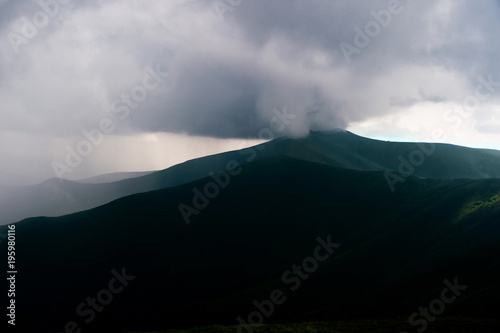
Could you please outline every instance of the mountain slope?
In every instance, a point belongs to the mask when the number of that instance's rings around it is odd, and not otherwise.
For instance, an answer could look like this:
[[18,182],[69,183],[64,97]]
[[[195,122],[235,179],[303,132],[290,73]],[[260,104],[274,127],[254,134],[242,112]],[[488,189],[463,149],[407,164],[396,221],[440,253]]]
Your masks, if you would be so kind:
[[3,224],[15,222],[27,217],[38,216],[58,216],[96,207],[124,196],[183,184],[206,177],[211,172],[219,172],[227,169],[229,161],[235,161],[241,165],[272,156],[284,155],[307,161],[316,162],[347,169],[393,171],[397,174],[404,160],[407,164],[414,160],[418,165],[405,164],[414,169],[413,175],[422,177],[443,179],[462,178],[478,179],[483,178],[500,178],[500,152],[493,150],[475,149],[443,144],[424,144],[389,142],[367,139],[345,131],[313,132],[307,137],[302,139],[288,139],[280,138],[251,148],[203,157],[185,162],[166,169],[138,177],[105,184],[83,184],[53,179],[33,187],[11,188],[0,192],[0,220]]
[[287,146],[284,150],[288,155],[296,158],[323,163],[334,166],[358,170],[386,170],[397,171],[401,163],[400,157],[408,162],[414,161],[415,175],[421,177],[442,179],[463,178],[479,179],[484,178],[500,178],[500,151],[484,149],[476,149],[446,144],[412,143],[382,141],[365,138],[349,132],[333,131],[335,132],[313,132],[307,138],[287,141]]
[[[468,180],[436,180],[411,177],[398,188],[397,195],[389,191],[382,172],[348,170],[277,155],[242,167],[241,173],[230,178],[230,183],[186,224],[179,210],[179,204],[193,205],[193,187],[203,191],[210,178],[176,187],[130,196],[91,210],[57,218],[33,218],[15,224],[19,247],[17,258],[23,265],[23,274],[19,276],[19,317],[31,319],[22,322],[26,330],[59,331],[67,321],[74,320],[83,328],[96,332],[103,328],[149,330],[214,323],[236,324],[237,316],[245,318],[256,309],[252,302],[268,299],[272,290],[281,289],[287,298],[266,321],[317,320],[406,317],[441,294],[444,278],[452,282],[455,277],[469,288],[452,304],[447,305],[446,315],[494,318],[499,310],[496,300],[500,294],[500,285],[497,278],[500,273],[500,179]],[[122,267],[134,278],[125,289],[87,325],[74,309],[88,297],[93,297],[110,282],[112,268],[120,271]],[[341,244],[294,292],[290,291],[291,283],[283,283],[282,274],[313,254],[319,238]]]

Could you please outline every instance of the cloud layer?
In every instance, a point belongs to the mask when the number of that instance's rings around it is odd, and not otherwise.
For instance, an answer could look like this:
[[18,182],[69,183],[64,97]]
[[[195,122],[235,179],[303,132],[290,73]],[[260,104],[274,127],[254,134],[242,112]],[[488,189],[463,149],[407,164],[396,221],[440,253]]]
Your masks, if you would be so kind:
[[[356,129],[369,135],[402,137],[413,130],[408,139],[431,138],[430,131],[442,126],[452,139],[465,130],[469,138],[483,134],[490,138],[500,132],[499,85],[469,113],[460,125],[447,119],[460,114],[466,98],[474,95],[481,76],[500,83],[500,68],[497,63],[500,45],[500,4],[496,1],[372,1],[368,2],[319,0],[233,1],[81,1],[0,1],[0,137],[0,153],[10,160],[0,172],[5,175],[15,170],[17,161],[27,154],[47,172],[51,160],[63,153],[65,144],[77,144],[82,137],[82,130],[96,129],[103,118],[110,118],[116,126],[111,136],[136,138],[149,133],[173,133],[191,136],[246,139],[268,125],[275,109],[287,108],[297,119],[283,130],[285,135],[300,136],[310,131],[343,128]],[[154,89],[142,89],[149,68],[169,73]],[[152,77],[147,81],[151,87],[155,82]],[[126,118],[124,108],[129,108]]]

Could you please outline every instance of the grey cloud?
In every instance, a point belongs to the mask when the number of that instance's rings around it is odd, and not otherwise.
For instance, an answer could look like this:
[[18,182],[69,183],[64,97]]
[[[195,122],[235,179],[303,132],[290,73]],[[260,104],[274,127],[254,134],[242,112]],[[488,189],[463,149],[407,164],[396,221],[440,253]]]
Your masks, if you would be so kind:
[[[354,45],[354,27],[364,28],[365,24],[374,19],[371,13],[388,9],[389,1],[348,1],[308,0],[244,1],[220,21],[210,1],[193,0],[180,2],[138,1],[71,1],[61,16],[57,16],[29,43],[21,46],[19,54],[14,54],[6,37],[22,16],[29,16],[39,9],[39,2],[25,0],[0,2],[0,106],[0,130],[35,136],[72,138],[80,136],[83,129],[95,128],[103,117],[112,117],[118,124],[115,133],[122,134],[155,131],[228,138],[244,138],[257,135],[273,116],[272,110],[286,108],[297,117],[283,133],[294,136],[303,135],[311,129],[345,128],[352,122],[392,113],[422,102],[460,102],[477,85],[477,77],[491,75],[500,82],[500,72],[497,61],[500,42],[498,34],[500,9],[498,1],[401,1],[402,12],[391,16],[391,23],[347,62],[339,46],[342,42]],[[125,121],[119,121],[108,109],[112,102],[142,82],[145,67],[158,65],[171,75],[135,109]],[[500,95],[498,89],[488,103],[497,103]]]
[[[466,73],[472,77],[492,69],[491,65],[484,69],[481,59],[488,57],[481,41],[494,35],[489,29],[497,24],[491,11],[478,25],[471,20],[465,20],[465,15],[480,15],[490,7],[498,7],[496,3],[455,6],[449,19],[437,21],[436,10],[440,3],[425,5],[421,3],[401,1],[402,13],[392,16],[391,23],[380,32],[360,54],[354,54],[352,63],[347,65],[339,46],[341,42],[353,44],[355,26],[362,27],[373,18],[370,13],[386,9],[388,5],[387,1],[361,2],[341,1],[337,2],[325,1],[245,1],[232,12],[226,14],[227,20],[218,23],[213,8],[191,1],[176,9],[184,17],[205,20],[209,30],[199,29],[202,35],[187,34],[191,39],[182,39],[182,33],[169,31],[168,23],[159,34],[174,34],[175,40],[166,39],[166,44],[154,39],[154,33],[146,29],[162,29],[162,23],[142,23],[144,13],[137,13],[137,17],[123,14],[123,22],[111,20],[104,31],[89,33],[90,45],[76,42],[75,47],[82,48],[81,56],[94,52],[89,70],[92,75],[88,79],[101,82],[108,91],[108,102],[125,89],[118,81],[128,73],[115,76],[111,64],[122,51],[124,57],[132,57],[131,64],[145,66],[149,61],[156,60],[178,77],[167,92],[163,86],[163,94],[147,100],[129,123],[138,130],[168,131],[222,137],[244,137],[256,132],[266,123],[270,110],[259,110],[259,101],[266,100],[265,109],[286,105],[305,116],[313,106],[335,104],[335,108],[325,106],[314,111],[322,117],[305,117],[308,126],[341,127],[351,120],[359,120],[360,116],[344,104],[349,98],[358,98],[355,90],[368,86],[379,76],[407,65],[425,66],[432,63]],[[314,69],[315,63],[310,53],[321,52],[325,54],[324,71],[325,80],[337,71],[348,71],[347,83],[354,89],[339,97],[317,82],[308,82],[307,78],[300,84],[288,82],[277,73],[266,72],[250,61],[230,61],[224,56],[238,45],[231,40],[236,39],[251,52],[248,56],[256,60],[273,41],[282,40],[275,47],[276,59],[291,72],[299,66],[304,69]],[[54,98],[58,93],[49,87],[59,90],[53,80],[39,95],[34,91],[24,103],[29,110],[37,109],[37,121],[60,119],[65,122],[72,121],[89,127],[100,108],[87,93],[78,96],[78,91],[85,91],[85,87],[81,87],[82,72],[68,65],[68,69],[56,69],[75,78],[63,77],[61,82],[70,81],[66,88],[75,90],[68,95],[80,106],[71,111],[60,94],[54,108]],[[214,47],[223,48],[206,55],[205,49],[190,45],[211,38],[224,38],[223,42]],[[372,109],[362,111],[366,117],[391,112],[375,102]],[[86,3],[72,8],[75,13],[85,10],[98,12],[103,7]],[[81,21],[70,33],[81,34],[92,28]],[[432,95],[431,101],[444,100],[446,96]],[[13,11],[17,14],[26,5],[15,5]],[[297,101],[289,96],[301,96],[298,105],[288,105]],[[74,52],[64,56],[80,57],[80,53]],[[181,22],[188,30],[194,23]],[[68,128],[66,123],[60,130],[62,135]],[[56,53],[58,44],[54,42],[52,52]],[[411,96],[396,96],[410,101]],[[38,5],[31,2],[31,11]],[[317,123],[314,119],[330,120]],[[391,94],[381,89],[379,94]]]

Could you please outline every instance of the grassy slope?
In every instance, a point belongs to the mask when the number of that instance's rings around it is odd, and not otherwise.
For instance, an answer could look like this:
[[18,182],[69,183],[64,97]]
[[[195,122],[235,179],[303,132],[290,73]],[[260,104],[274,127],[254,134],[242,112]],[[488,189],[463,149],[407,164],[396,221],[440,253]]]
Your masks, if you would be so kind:
[[28,329],[56,331],[69,320],[82,320],[75,316],[75,306],[104,287],[111,277],[109,271],[123,267],[136,278],[88,328],[95,332],[101,327],[148,330],[170,327],[216,323],[234,323],[237,316],[245,316],[254,309],[251,301],[266,299],[272,289],[288,289],[281,279],[282,273],[312,254],[318,236],[325,237],[331,234],[333,241],[343,244],[295,293],[287,292],[288,300],[276,310],[270,321],[328,321],[342,319],[405,317],[438,296],[443,287],[442,280],[460,276],[459,281],[470,286],[466,294],[447,308],[446,315],[495,318],[498,310],[500,259],[500,204],[496,202],[464,215],[463,211],[472,202],[487,200],[500,192],[500,180],[425,180],[410,178],[393,194],[387,189],[383,173],[347,170],[277,156],[244,166],[242,174],[231,179],[231,184],[186,226],[177,208],[180,202],[191,203],[193,186],[202,189],[207,179],[183,186],[130,196],[95,209],[58,218],[29,219],[16,224],[19,244],[18,261],[23,263],[23,273],[19,278],[20,315]]
[[349,132],[338,132],[312,132],[310,136],[303,139],[287,141],[285,150],[289,156],[306,160],[324,163],[329,165],[358,170],[398,170],[400,164],[399,155],[409,161],[411,153],[421,151],[422,146],[427,150],[431,149],[432,153],[426,154],[424,163],[415,168],[415,175],[428,178],[448,179],[457,178],[470,178],[474,179],[487,178],[500,178],[500,151],[484,149],[476,149],[446,144],[435,144],[434,150],[429,144],[419,143],[394,142],[375,140],[362,137]]

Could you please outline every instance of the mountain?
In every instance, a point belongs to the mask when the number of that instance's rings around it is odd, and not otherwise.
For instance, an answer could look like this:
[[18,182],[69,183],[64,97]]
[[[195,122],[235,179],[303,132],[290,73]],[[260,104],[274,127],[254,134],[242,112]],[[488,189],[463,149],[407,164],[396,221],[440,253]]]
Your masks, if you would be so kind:
[[[16,223],[17,261],[22,264],[22,274],[18,274],[17,293],[19,328],[23,331],[61,332],[71,321],[84,331],[122,332],[163,330],[171,328],[222,323],[237,325],[239,316],[248,323],[259,307],[265,322],[316,321],[407,318],[421,307],[443,303],[445,307],[435,321],[450,316],[475,319],[498,318],[500,291],[500,179],[432,179],[410,176],[393,192],[388,188],[384,171],[364,171],[342,168],[281,155],[259,159],[217,175],[178,186],[132,195],[90,210],[55,218],[32,218]],[[423,326],[423,315],[418,315],[419,324],[408,325],[400,330],[415,331]],[[180,210],[181,204],[192,209],[188,225]],[[270,310],[268,299],[280,300]],[[442,292],[451,285],[455,291]],[[448,302],[435,303],[444,296]],[[432,330],[432,320],[426,323]],[[449,149],[469,150],[445,146]]]
[[410,164],[415,170],[414,175],[422,177],[442,179],[463,178],[479,179],[484,178],[500,178],[500,151],[485,149],[476,149],[447,144],[393,142],[368,139],[346,131],[336,131],[332,132],[313,132],[307,138],[287,141],[283,150],[288,156],[310,161],[318,162],[338,167],[359,170],[397,171],[401,166]]
[[[500,151],[469,148],[443,144],[389,142],[364,138],[349,132],[340,130],[328,132],[311,132],[308,137],[301,139],[290,139],[280,138],[251,148],[198,158],[174,166],[164,170],[154,172],[141,176],[108,183],[86,184],[64,180],[52,179],[38,185],[0,190],[0,220],[3,224],[15,222],[27,217],[42,216],[58,216],[96,207],[128,195],[180,185],[209,176],[210,172],[217,172],[228,170],[228,161],[235,161],[241,165],[272,156],[287,156],[302,160],[355,170],[390,171],[386,176],[390,188],[395,189],[410,174],[421,177],[442,179],[463,178],[479,179],[484,178],[500,178]],[[110,175],[103,179],[111,180]]]
[[101,183],[107,183],[119,181],[127,179],[135,178],[147,175],[155,171],[146,171],[144,172],[122,172],[110,173],[88,178],[77,180],[78,183],[94,183],[92,184]]

